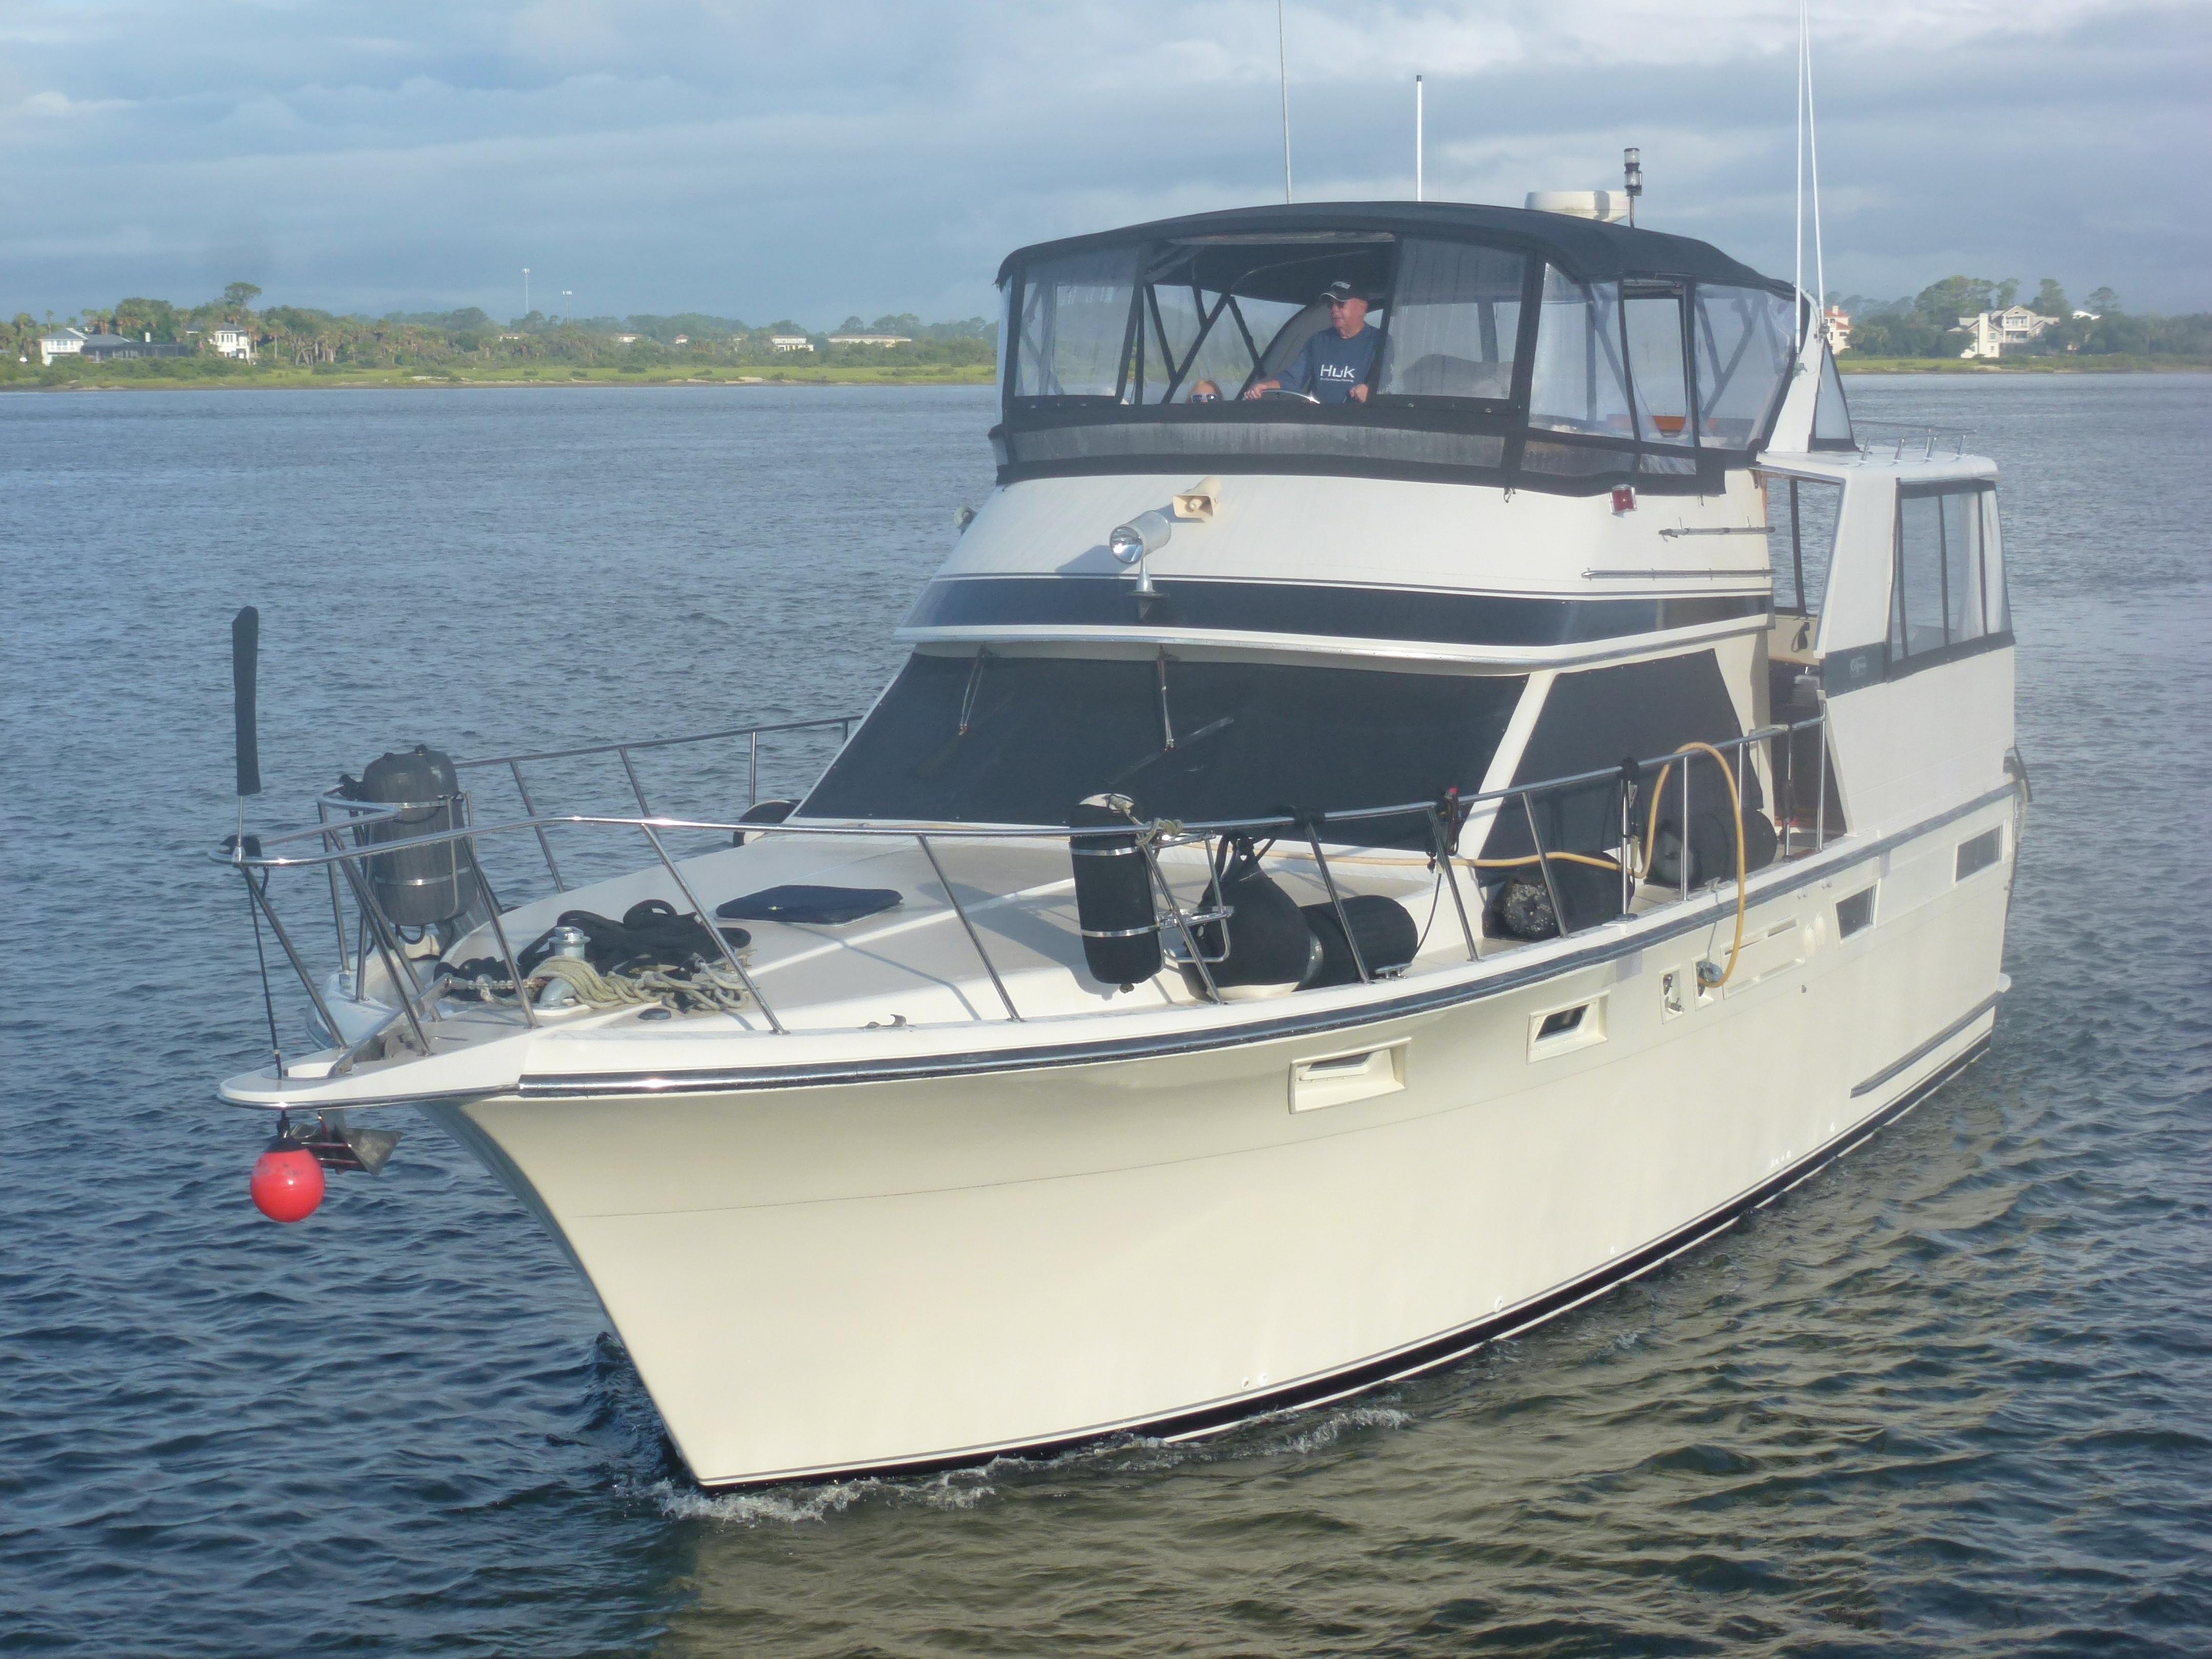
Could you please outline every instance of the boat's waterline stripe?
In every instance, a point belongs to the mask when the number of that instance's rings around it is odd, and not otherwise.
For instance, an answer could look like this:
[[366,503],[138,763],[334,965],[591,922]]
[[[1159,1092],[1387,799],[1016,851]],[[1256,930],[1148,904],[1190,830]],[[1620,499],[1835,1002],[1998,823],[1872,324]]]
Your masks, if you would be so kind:
[[[524,1099],[727,1091],[872,1082],[904,1081],[1176,1056],[1237,1044],[1340,1031],[1424,1014],[1487,999],[1644,951],[1668,940],[1711,928],[1733,914],[1733,895],[1695,915],[1479,978],[1344,1008],[1183,1032],[1036,1047],[960,1052],[928,1057],[645,1073],[538,1073],[523,1075],[512,1092]],[[1796,866],[1790,878],[1762,886],[1754,877],[1750,902],[1755,905],[1830,878],[2014,795],[2017,786],[2008,784],[1911,828],[1867,844],[1849,859]]]
[[1277,1389],[1153,1418],[1099,1425],[1042,1441],[1005,1443],[950,1449],[925,1458],[789,1469],[724,1481],[702,1480],[710,1490],[726,1491],[861,1476],[917,1475],[973,1466],[999,1456],[1042,1457],[1073,1451],[1121,1434],[1169,1440],[1191,1438],[1278,1412],[1308,1408],[1461,1359],[1481,1346],[1540,1324],[1699,1245],[1806,1180],[1911,1109],[1986,1052],[1990,1041],[1984,1036],[1899,1097],[1752,1188],[1631,1254],[1489,1317],[1400,1349]]
[[1486,647],[1553,647],[1579,644],[1763,616],[1771,609],[1770,580],[1764,571],[1746,570],[1735,578],[1738,586],[1757,584],[1758,592],[1666,597],[1530,597],[1329,584],[1173,578],[1156,580],[1157,597],[1141,606],[1133,582],[1120,577],[966,576],[939,579],[927,585],[900,628],[906,635],[935,629],[1018,627],[1151,628],[1186,632],[1253,634]]
[[1850,1097],[1860,1098],[1875,1092],[1922,1060],[1996,1008],[2002,994],[1993,994],[1959,1018],[1895,1061],[1854,1087]]

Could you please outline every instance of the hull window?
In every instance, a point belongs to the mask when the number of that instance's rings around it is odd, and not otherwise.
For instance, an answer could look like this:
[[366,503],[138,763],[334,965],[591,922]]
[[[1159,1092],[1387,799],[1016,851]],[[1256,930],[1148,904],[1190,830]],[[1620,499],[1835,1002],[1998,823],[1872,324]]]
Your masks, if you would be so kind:
[[1870,887],[1838,901],[1835,907],[1839,938],[1849,938],[1866,929],[1873,921],[1875,890]]
[[[1525,682],[1522,678],[1453,676],[1258,664],[991,654],[977,676],[972,655],[915,654],[799,810],[802,816],[1063,825],[1079,801],[1105,792],[1132,797],[1141,816],[1203,822],[1260,817],[1290,810],[1334,812],[1437,799],[1447,790],[1477,791]],[[1431,831],[1424,817],[1332,830],[1331,840],[1425,846]]]
[[1999,862],[2002,854],[2002,830],[2001,826],[1990,829],[1960,844],[1956,851],[1954,879],[1961,881]]

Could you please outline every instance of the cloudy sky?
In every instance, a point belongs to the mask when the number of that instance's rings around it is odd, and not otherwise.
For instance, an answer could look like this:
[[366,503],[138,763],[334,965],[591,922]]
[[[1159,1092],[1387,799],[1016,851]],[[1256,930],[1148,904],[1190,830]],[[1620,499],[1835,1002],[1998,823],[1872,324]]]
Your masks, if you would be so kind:
[[[195,300],[243,278],[280,301],[377,313],[477,304],[503,318],[520,313],[524,265],[541,307],[571,289],[579,315],[685,310],[820,324],[901,310],[939,319],[986,311],[997,260],[1018,244],[1172,212],[1281,199],[1273,0],[829,0],[775,6],[742,0],[0,0],[0,307],[64,315],[131,294]],[[1829,289],[1902,295],[1948,273],[2060,278],[2076,299],[2107,283],[2135,309],[2211,310],[2212,12],[2204,0],[1820,0],[1814,8]],[[1528,190],[1612,184],[1623,144],[1640,144],[1649,179],[1644,222],[1710,239],[1773,274],[1790,271],[1795,7],[1786,0],[1372,0],[1343,9],[1292,0],[1286,22],[1295,174],[1300,200],[1410,196],[1413,74],[1427,76],[1431,195],[1517,204]]]

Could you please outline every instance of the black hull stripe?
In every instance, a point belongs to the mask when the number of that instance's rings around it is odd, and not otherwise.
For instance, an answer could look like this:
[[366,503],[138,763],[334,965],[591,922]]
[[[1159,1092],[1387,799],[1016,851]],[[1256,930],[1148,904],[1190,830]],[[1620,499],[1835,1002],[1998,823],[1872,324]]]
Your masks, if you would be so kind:
[[[511,1092],[525,1099],[695,1092],[717,1092],[964,1076],[1171,1056],[1247,1042],[1340,1031],[1475,1002],[1640,952],[1671,939],[1708,929],[1733,910],[1731,906],[1671,921],[1668,925],[1474,981],[1340,1009],[1171,1036],[1121,1038],[1026,1048],[970,1051],[923,1059],[750,1066],[739,1070],[629,1073],[543,1073],[522,1077]],[[2014,794],[2017,787],[2008,784],[1920,823],[1860,848],[1847,860],[1770,867],[1793,873],[1768,885],[1753,880],[1751,901],[1754,905],[1836,876]]]
[[1665,598],[1571,598],[1488,595],[1328,584],[1172,579],[1155,582],[1159,596],[1141,611],[1133,582],[1116,577],[955,577],[932,581],[918,599],[902,628],[1119,627],[1285,635],[1469,646],[1536,647],[1584,643],[1763,617],[1772,606],[1764,573],[1747,571],[1741,580],[1761,584],[1760,592]]
[[1994,994],[1959,1018],[1890,1065],[1852,1089],[1851,1098],[1860,1098],[1875,1092],[1922,1060],[1996,1007],[2000,997]]
[[[1486,1345],[1541,1324],[1697,1247],[1801,1183],[1912,1109],[1988,1051],[1991,1039],[1986,1036],[1866,1120],[1736,1198],[1627,1256],[1515,1308],[1391,1354],[1249,1399],[1046,1441],[982,1449],[935,1457],[702,1485],[713,1491],[926,1474],[986,1464],[1000,1458],[1048,1458],[1125,1436],[1170,1440],[1198,1437],[1279,1412],[1312,1407],[1461,1360]],[[1984,1004],[1966,1023],[1990,1012],[1991,1004]]]

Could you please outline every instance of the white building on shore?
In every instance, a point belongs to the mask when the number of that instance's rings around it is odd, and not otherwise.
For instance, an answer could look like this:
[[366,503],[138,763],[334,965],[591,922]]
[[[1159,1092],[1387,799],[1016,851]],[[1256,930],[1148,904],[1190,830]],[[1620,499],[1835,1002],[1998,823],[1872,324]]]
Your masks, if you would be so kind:
[[810,338],[805,336],[772,335],[769,342],[774,349],[780,352],[811,351],[815,349]]
[[1999,312],[1985,312],[1973,317],[1960,317],[1958,325],[1971,335],[1970,345],[1960,354],[1962,358],[1998,358],[2006,349],[2026,344],[2062,319],[2040,315],[2021,305]]
[[82,354],[87,335],[77,328],[65,327],[47,331],[40,339],[42,366],[50,367],[58,356]]
[[250,362],[256,359],[257,347],[255,334],[249,329],[230,325],[224,325],[210,329],[206,337],[207,343],[216,353],[226,357]]

